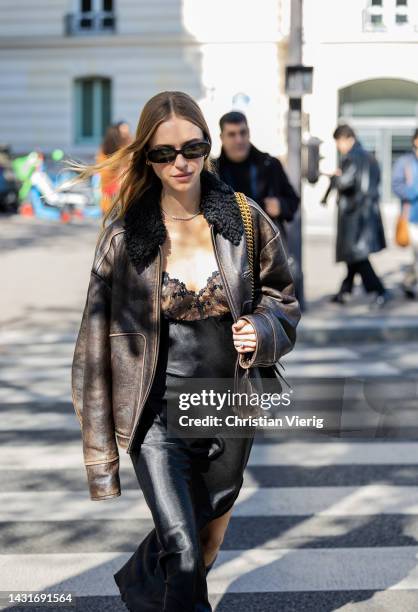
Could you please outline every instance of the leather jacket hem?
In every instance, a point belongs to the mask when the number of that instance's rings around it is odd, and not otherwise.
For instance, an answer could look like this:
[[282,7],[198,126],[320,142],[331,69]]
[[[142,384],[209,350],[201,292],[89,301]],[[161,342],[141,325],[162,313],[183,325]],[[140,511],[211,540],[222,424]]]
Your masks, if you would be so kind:
[[109,462],[90,465],[85,463],[90,496],[91,500],[97,500],[121,495],[121,491],[119,475],[119,456],[117,459]]
[[90,496],[90,499],[93,501],[100,501],[104,499],[108,499],[117,497],[121,496],[121,491],[118,492],[113,494],[112,494],[101,496],[94,497]]

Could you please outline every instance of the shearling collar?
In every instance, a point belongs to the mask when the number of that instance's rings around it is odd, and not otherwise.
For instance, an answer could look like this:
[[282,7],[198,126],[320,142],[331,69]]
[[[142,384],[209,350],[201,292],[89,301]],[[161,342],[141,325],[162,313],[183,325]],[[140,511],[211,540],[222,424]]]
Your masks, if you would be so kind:
[[[150,188],[138,199],[132,203],[123,217],[124,235],[128,254],[134,266],[148,266],[158,253],[158,247],[164,243],[167,233],[159,205],[159,200],[162,186],[160,180],[156,179]],[[204,169],[201,173],[201,206],[203,214],[209,224],[213,224],[215,231],[221,234],[235,245],[239,245],[244,229],[241,214],[232,188],[221,180],[213,173]]]

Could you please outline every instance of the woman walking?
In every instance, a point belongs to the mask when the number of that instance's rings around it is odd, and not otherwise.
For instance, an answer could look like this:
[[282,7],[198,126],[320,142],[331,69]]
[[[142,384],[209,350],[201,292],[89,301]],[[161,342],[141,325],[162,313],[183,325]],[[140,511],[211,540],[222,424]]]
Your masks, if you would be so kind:
[[[175,91],[158,93],[143,106],[134,142],[106,161],[107,168],[129,159],[117,201],[103,220],[103,229],[96,246],[85,307],[75,349],[72,373],[73,403],[82,427],[84,459],[91,499],[98,500],[120,496],[118,445],[128,452],[155,526],[114,578],[129,610],[137,612],[210,612],[206,576],[215,560],[227,527],[233,505],[239,493],[255,432],[251,426],[234,436],[213,432],[169,434],[179,396],[207,379],[209,385],[232,382],[235,389],[247,393],[260,388],[259,381],[294,344],[300,313],[279,231],[256,203],[248,197],[248,209],[241,209],[235,192],[209,171],[210,134],[198,104],[187,94]],[[88,177],[98,166],[79,168],[82,177]],[[235,405],[224,414],[240,414]]]
[[379,203],[380,168],[376,159],[364,149],[350,126],[344,124],[337,127],[333,135],[338,150],[341,155],[341,167],[332,177],[330,186],[338,191],[337,203],[338,207],[336,250],[336,262],[346,262],[347,273],[338,292],[331,299],[332,303],[345,304],[346,296],[352,293],[355,277],[359,274],[366,292],[376,294],[371,306],[381,308],[389,301],[389,293],[376,273],[369,259],[370,255],[386,248],[386,241]]

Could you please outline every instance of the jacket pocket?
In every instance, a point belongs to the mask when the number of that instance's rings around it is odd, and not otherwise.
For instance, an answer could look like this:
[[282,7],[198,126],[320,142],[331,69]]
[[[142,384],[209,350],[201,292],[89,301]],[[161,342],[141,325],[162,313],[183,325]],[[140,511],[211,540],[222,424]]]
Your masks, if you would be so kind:
[[139,332],[109,333],[111,354],[112,388],[112,398],[115,432],[124,436],[130,436],[137,406],[142,394],[146,340],[145,336]]

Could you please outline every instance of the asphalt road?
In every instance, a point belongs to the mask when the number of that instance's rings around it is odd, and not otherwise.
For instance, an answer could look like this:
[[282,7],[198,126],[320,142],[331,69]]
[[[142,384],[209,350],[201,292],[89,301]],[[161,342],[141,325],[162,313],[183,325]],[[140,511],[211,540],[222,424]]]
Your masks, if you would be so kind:
[[[280,430],[257,438],[222,549],[208,580],[211,601],[216,612],[264,612],[332,612],[410,612],[418,610],[418,441],[416,387],[417,342],[313,346],[302,341],[283,363],[295,394],[293,413],[321,416],[327,426],[323,429]],[[79,426],[71,403],[70,366],[94,248],[96,225],[62,226],[13,219],[0,221],[0,253],[7,290],[1,295],[0,358],[0,480],[0,591],[70,591],[76,598],[78,611],[125,611],[112,577],[152,527],[151,517],[136,480],[129,456],[121,449],[122,497],[93,503],[87,493]]]

